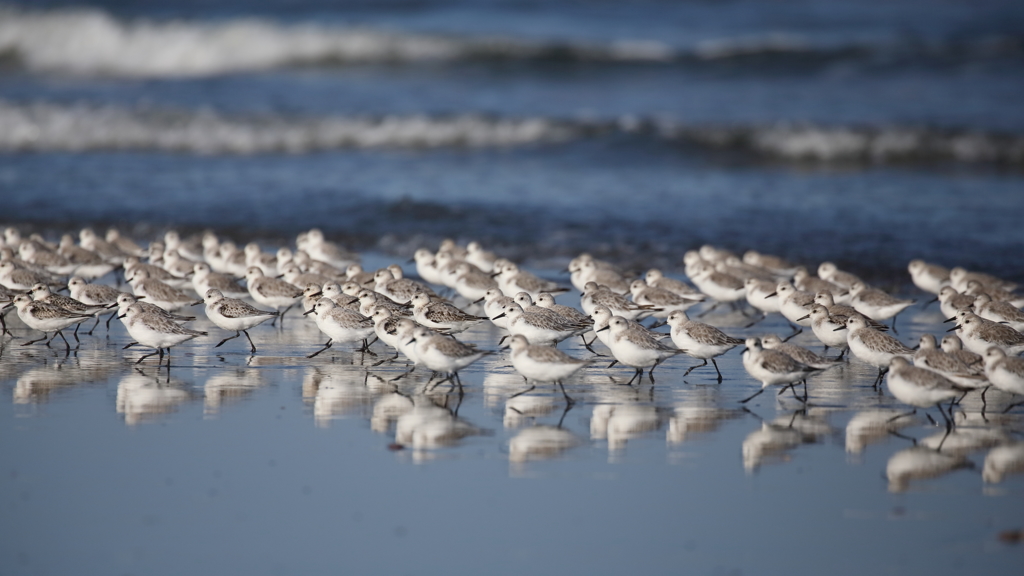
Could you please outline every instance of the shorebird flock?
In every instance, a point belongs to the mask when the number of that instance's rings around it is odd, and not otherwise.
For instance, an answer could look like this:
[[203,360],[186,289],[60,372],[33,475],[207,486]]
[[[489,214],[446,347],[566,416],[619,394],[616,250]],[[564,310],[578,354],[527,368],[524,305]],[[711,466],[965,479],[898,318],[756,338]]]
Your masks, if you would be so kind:
[[[102,238],[89,228],[54,243],[38,235],[23,237],[16,227],[8,227],[0,240],[0,300],[4,345],[52,344],[59,335],[66,355],[73,353],[67,330],[79,346],[81,326],[93,321],[85,335],[93,335],[104,316],[120,319],[136,346],[152,350],[133,360],[138,364],[153,356],[169,370],[172,347],[202,337],[216,349],[244,335],[252,355],[258,350],[250,331],[265,323],[286,331],[285,322],[313,322],[327,341],[306,356],[311,359],[337,346],[357,347],[357,352],[432,372],[428,385],[463,388],[458,372],[489,354],[505,354],[527,384],[554,383],[572,405],[563,383],[582,369],[620,364],[635,369],[626,386],[654,380],[657,366],[686,356],[702,362],[688,367],[683,377],[711,363],[718,386],[724,381],[716,359],[742,345],[743,369],[762,386],[742,404],[775,385],[805,405],[809,400],[808,379],[855,359],[879,369],[872,385],[881,392],[883,382],[895,398],[915,410],[936,408],[950,431],[954,407],[970,392],[984,396],[991,387],[1024,397],[1024,296],[1014,292],[1017,284],[980,272],[912,260],[907,267],[913,284],[936,300],[952,327],[940,338],[926,333],[912,348],[898,338],[896,316],[918,301],[893,296],[829,262],[820,263],[815,274],[782,258],[750,251],[740,256],[709,245],[684,253],[682,262],[691,284],[652,269],[639,276],[583,253],[567,263],[568,282],[580,292],[579,307],[555,303],[572,290],[562,282],[537,276],[471,242],[466,247],[446,239],[436,251],[421,247],[410,261],[419,279],[409,278],[398,263],[373,271],[363,270],[359,255],[327,240],[318,228],[299,234],[295,246],[267,253],[255,242],[241,248],[211,232],[186,240],[173,230],[144,247],[112,229]],[[724,305],[750,318],[742,330],[748,333],[771,314],[788,320],[792,334],[736,337],[700,319]],[[506,333],[490,350],[459,340],[459,333],[487,321]],[[192,307],[202,305],[211,323],[226,332],[217,335],[189,328]],[[809,327],[822,346],[820,353],[786,342]],[[14,309],[23,324],[43,337],[34,339],[12,332],[5,317]],[[556,347],[561,341],[578,338],[590,357],[577,358]],[[699,316],[687,311],[700,305]]]

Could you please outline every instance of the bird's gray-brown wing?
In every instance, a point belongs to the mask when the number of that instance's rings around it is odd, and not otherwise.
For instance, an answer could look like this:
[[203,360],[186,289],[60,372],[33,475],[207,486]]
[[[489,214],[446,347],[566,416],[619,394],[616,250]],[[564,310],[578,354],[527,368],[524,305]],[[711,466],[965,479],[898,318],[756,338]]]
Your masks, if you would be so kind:
[[244,301],[237,299],[228,299],[226,298],[219,303],[217,310],[220,314],[228,318],[243,318],[257,316],[273,316],[277,314],[276,312],[266,311],[258,309],[249,304]]
[[895,338],[887,334],[869,328],[858,331],[858,335],[866,347],[872,350],[889,354],[908,355],[913,355],[914,351]]
[[433,322],[438,323],[463,322],[477,320],[485,320],[486,318],[471,315],[452,305],[441,302],[428,305],[424,311],[424,317]]
[[143,312],[137,316],[136,321],[142,323],[150,329],[161,333],[196,336],[207,335],[207,332],[193,330],[180,325],[169,318],[158,314]]
[[41,320],[64,318],[91,318],[91,315],[68,310],[59,306],[45,302],[38,301],[32,303],[28,309],[32,316]]
[[175,302],[193,301],[193,299],[183,292],[156,279],[151,278],[143,281],[143,289],[152,301]]
[[552,346],[530,345],[526,350],[528,357],[538,362],[549,363],[578,364],[587,364],[591,361],[575,358]]
[[686,327],[687,334],[694,340],[700,343],[710,345],[722,345],[729,344],[738,345],[744,343],[744,341],[729,336],[717,328],[703,323],[690,321]]
[[452,337],[442,336],[436,336],[431,338],[430,345],[435,347],[440,352],[446,356],[454,358],[458,358],[465,357],[480,353],[478,350],[459,341]]
[[285,281],[274,278],[266,277],[262,277],[256,282],[252,289],[265,298],[283,297],[286,298],[297,298],[302,296],[302,290],[295,286]]

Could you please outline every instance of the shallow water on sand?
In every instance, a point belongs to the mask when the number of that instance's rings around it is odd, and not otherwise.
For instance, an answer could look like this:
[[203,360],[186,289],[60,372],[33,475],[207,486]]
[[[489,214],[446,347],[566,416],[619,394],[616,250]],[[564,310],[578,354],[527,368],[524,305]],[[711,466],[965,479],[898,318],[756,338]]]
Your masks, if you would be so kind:
[[[263,326],[252,330],[256,356],[241,339],[211,348],[224,334],[201,316],[193,325],[212,334],[174,348],[170,369],[157,369],[153,358],[134,365],[143,352],[121,349],[129,337],[116,320],[108,334],[102,326],[73,353],[5,340],[0,365],[0,429],[4,438],[0,488],[0,562],[17,574],[355,573],[519,573],[528,568],[577,573],[650,572],[677,565],[698,573],[960,573],[1013,574],[1021,567],[1021,545],[1010,542],[1024,517],[1021,435],[1024,407],[1001,414],[1010,397],[990,392],[984,418],[977,394],[970,394],[955,411],[958,426],[935,452],[944,432],[921,414],[884,424],[906,407],[870,386],[876,370],[856,360],[809,379],[809,405],[771,389],[744,406],[737,402],[759,388],[742,369],[738,348],[718,360],[725,381],[717,385],[711,365],[682,377],[692,358],[671,358],[640,384],[626,385],[633,369],[596,364],[565,384],[572,406],[557,388],[543,383],[529,392],[503,352],[485,358],[461,372],[462,389],[427,385],[427,374],[404,375],[404,362],[377,364],[388,352],[378,343],[369,357],[340,344],[312,360],[304,357],[327,340],[306,318],[286,317],[284,330]],[[782,321],[769,319],[752,328],[740,313],[715,311],[705,318],[735,336],[790,332]],[[938,309],[916,306],[899,316],[903,342],[944,329]],[[495,350],[500,331],[478,326],[460,338]],[[579,358],[590,355],[576,339],[560,346]],[[809,332],[792,341],[820,350]],[[563,304],[579,302],[575,292],[558,298]],[[16,336],[29,332],[11,315]],[[1000,472],[1015,461],[1018,473]]]

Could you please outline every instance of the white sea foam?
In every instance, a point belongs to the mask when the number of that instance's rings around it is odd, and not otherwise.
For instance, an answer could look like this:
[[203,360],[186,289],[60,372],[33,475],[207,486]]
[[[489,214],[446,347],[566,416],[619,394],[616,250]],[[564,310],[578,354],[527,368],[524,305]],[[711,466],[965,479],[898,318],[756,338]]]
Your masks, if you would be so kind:
[[270,114],[236,115],[207,110],[179,110],[74,104],[34,103],[24,104],[0,100],[0,151],[152,150],[212,154],[300,153],[341,148],[378,148],[501,147],[557,143],[615,133],[626,133],[710,149],[731,149],[784,160],[827,162],[859,162],[946,161],[1024,164],[1024,135],[942,130],[928,128],[827,126],[787,124],[720,127],[684,125],[629,116],[608,120],[578,120],[537,117],[505,118],[468,113],[449,116],[408,115],[300,117]]
[[42,12],[0,7],[0,54],[8,54],[28,69],[117,76],[162,77],[200,76],[313,63],[352,63],[465,59],[482,57],[525,58],[565,57],[617,61],[659,61],[673,58],[673,49],[659,42],[622,40],[605,44],[549,42],[497,37],[467,38],[411,34],[316,24],[284,24],[265,19],[244,18],[213,22],[178,20],[122,20],[95,9],[61,9]]
[[19,151],[155,150],[215,154],[248,154],[270,152],[296,153],[335,148],[404,147],[477,147],[522,145],[541,142],[559,142],[576,137],[581,128],[540,118],[502,119],[469,114],[451,117],[407,116],[295,118],[268,115],[254,116],[229,116],[210,111],[179,111],[130,109],[107,106],[36,104],[21,105],[0,101],[0,150]]
[[740,149],[766,156],[799,161],[854,161],[859,162],[946,161],[1024,164],[1024,135],[917,127],[891,126],[874,127],[828,126],[780,123],[775,125],[728,127],[696,127],[660,123],[656,129],[663,137],[718,148]]

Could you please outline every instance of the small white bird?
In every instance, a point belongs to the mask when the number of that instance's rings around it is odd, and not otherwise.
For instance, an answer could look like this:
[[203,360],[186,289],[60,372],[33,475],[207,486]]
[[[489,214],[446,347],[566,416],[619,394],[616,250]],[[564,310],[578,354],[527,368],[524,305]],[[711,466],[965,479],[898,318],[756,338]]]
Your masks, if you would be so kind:
[[158,313],[147,312],[137,302],[127,307],[125,313],[119,316],[123,321],[128,332],[135,341],[124,347],[125,349],[137,344],[156,349],[152,353],[144,355],[137,360],[136,364],[153,355],[159,354],[159,363],[163,363],[164,349],[167,349],[167,363],[170,368],[170,348],[181,343],[199,336],[206,336],[207,332],[188,329]]
[[214,347],[219,347],[228,341],[239,337],[240,333],[244,333],[251,346],[251,353],[256,354],[256,347],[247,331],[252,328],[278,315],[277,311],[266,311],[260,310],[239,299],[227,298],[218,289],[210,289],[205,293],[206,314],[213,323],[222,329],[235,331],[236,335],[225,338]]

